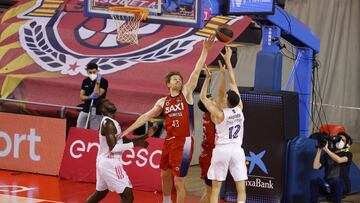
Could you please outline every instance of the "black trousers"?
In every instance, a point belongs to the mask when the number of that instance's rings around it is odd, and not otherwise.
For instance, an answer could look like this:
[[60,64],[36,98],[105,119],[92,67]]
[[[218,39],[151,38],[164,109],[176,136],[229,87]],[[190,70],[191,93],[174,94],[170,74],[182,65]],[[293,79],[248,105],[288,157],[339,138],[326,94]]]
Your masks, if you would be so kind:
[[[345,185],[342,179],[338,178],[333,178],[325,180],[321,178],[315,178],[317,179],[312,179],[310,183],[310,199],[311,203],[317,203],[319,195],[326,195],[328,199],[337,203],[341,203],[341,200],[344,194],[345,189]],[[329,185],[327,187],[326,183],[327,184]]]

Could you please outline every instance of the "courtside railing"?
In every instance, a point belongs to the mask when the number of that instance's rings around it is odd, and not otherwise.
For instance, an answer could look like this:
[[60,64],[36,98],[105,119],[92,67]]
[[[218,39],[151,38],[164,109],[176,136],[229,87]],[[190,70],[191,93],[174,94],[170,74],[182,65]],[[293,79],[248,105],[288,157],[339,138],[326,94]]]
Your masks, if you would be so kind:
[[[0,98],[0,105],[5,102],[18,103],[36,105],[50,107],[59,108],[60,110],[60,118],[65,118],[65,113],[67,109],[82,110],[82,108],[81,107],[62,105],[52,104],[39,102],[29,101],[24,100],[8,99],[4,99]],[[141,114],[142,113],[132,112],[128,112],[118,111],[120,112],[115,112],[119,114],[133,115],[140,116]]]

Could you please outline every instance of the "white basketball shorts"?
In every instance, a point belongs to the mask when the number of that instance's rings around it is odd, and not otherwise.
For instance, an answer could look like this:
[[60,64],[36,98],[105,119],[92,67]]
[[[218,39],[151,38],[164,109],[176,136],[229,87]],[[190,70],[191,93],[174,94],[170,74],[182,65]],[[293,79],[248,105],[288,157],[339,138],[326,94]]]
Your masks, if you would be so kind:
[[248,180],[247,172],[245,154],[243,149],[237,144],[224,144],[222,145],[216,145],[213,151],[210,168],[209,169],[207,175],[210,180],[223,181],[226,179],[227,173],[229,169],[234,181]]
[[97,160],[96,169],[96,190],[99,191],[103,191],[107,189],[113,192],[115,192],[119,194],[123,193],[124,189],[127,187],[132,188],[131,182],[130,181],[125,171],[122,166],[121,161],[122,160],[116,159],[111,159],[104,157],[102,157]]

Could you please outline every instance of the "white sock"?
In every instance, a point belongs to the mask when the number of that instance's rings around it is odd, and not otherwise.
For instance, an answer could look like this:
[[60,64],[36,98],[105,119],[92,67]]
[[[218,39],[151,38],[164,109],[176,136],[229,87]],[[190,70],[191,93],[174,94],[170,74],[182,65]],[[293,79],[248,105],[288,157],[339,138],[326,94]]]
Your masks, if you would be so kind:
[[246,203],[243,201],[238,201],[238,203]]
[[163,203],[172,203],[171,196],[172,195],[168,196],[163,196]]

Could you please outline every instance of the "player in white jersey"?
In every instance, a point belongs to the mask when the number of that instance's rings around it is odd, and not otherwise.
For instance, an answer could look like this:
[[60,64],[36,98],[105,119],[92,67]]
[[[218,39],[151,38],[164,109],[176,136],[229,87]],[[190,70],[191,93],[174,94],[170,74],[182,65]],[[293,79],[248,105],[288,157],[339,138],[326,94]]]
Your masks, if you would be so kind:
[[115,192],[120,195],[123,203],[132,203],[134,199],[132,189],[131,183],[124,169],[123,169],[121,157],[123,151],[130,149],[137,146],[147,148],[148,142],[144,140],[150,135],[154,134],[157,128],[150,128],[147,135],[132,139],[129,139],[125,137],[117,140],[117,136],[121,134],[121,129],[119,123],[114,119],[114,115],[117,109],[114,104],[107,99],[104,99],[98,102],[100,111],[104,116],[101,122],[99,132],[99,142],[100,146],[96,162],[96,191],[87,200],[88,203],[93,203],[101,201],[106,196],[109,191]]
[[220,77],[217,103],[212,102],[209,98],[206,97],[207,92],[211,77],[209,70],[205,66],[206,72],[206,78],[200,93],[200,99],[211,114],[211,120],[216,124],[215,146],[210,167],[207,174],[208,178],[212,180],[212,189],[210,201],[212,203],[218,202],[219,194],[222,181],[225,181],[228,170],[229,170],[236,184],[237,192],[237,199],[238,203],[243,203],[246,201],[245,180],[247,180],[247,171],[245,161],[245,154],[242,148],[244,116],[242,112],[243,106],[235,79],[230,59],[232,54],[232,51],[230,47],[226,47],[226,53],[222,55],[225,61],[230,82],[229,87],[231,88],[225,93],[225,67],[219,60],[220,70]]

